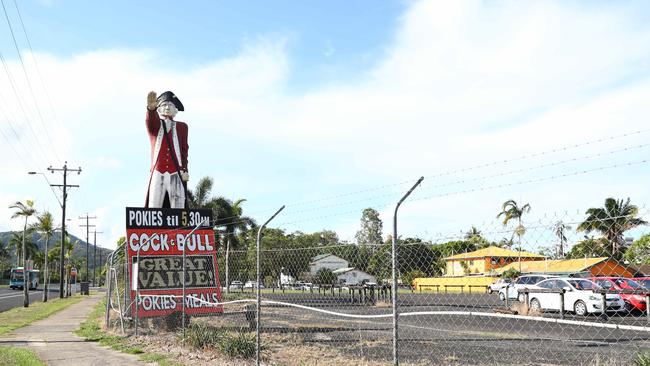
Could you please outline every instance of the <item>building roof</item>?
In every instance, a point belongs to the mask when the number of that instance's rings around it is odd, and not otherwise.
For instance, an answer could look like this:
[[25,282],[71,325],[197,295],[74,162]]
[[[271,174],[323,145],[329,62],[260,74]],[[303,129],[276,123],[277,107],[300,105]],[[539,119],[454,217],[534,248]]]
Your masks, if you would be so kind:
[[448,257],[444,258],[445,260],[466,259],[475,258],[498,257],[508,257],[537,258],[545,258],[543,255],[522,251],[521,252],[493,246],[488,247],[471,252],[466,253],[462,253]]
[[[340,268],[333,271],[331,271],[335,274],[340,274],[352,271],[356,269],[353,267],[348,267],[346,268]],[[363,272],[362,270],[361,272]]]
[[329,256],[333,254],[325,253],[327,254],[324,254],[318,255],[312,258],[311,261],[314,262]]
[[[558,274],[563,273],[575,273],[584,271],[597,264],[610,259],[607,257],[600,257],[596,258],[583,258],[579,259],[557,260],[529,261],[521,261],[521,273],[554,273]],[[520,262],[514,262],[494,270],[499,274],[510,269],[514,269],[519,270]]]
[[633,269],[639,274],[645,276],[650,276],[650,264],[644,264],[640,265],[635,265],[629,266]]

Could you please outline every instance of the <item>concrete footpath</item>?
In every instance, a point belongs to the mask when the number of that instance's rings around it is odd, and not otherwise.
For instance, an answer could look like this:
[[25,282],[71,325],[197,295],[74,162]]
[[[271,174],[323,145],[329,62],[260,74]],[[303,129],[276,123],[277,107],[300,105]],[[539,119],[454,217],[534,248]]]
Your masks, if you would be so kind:
[[138,360],[137,356],[122,353],[100,345],[95,342],[87,342],[73,333],[93,310],[102,297],[101,293],[86,298],[80,302],[71,306],[45,319],[36,322],[5,335],[0,338],[0,345],[28,347],[37,353],[40,358],[49,365],[81,366],[90,365],[144,365],[148,364]]

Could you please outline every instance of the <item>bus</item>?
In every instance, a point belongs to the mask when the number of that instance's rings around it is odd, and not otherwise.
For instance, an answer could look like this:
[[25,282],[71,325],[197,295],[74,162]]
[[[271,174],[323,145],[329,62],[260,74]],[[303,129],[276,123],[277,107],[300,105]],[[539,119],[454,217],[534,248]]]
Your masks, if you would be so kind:
[[[19,267],[11,269],[10,282],[10,289],[23,289],[24,285],[24,278],[23,267]],[[39,270],[34,269],[32,270],[28,270],[28,277],[29,289],[37,289],[39,282]]]

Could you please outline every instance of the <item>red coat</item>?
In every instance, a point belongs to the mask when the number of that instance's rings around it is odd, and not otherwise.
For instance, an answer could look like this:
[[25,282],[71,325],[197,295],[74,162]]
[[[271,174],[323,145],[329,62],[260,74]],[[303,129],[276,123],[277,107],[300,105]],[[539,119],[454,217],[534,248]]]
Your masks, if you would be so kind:
[[[177,171],[167,146],[167,142],[163,134],[163,138],[159,154],[159,158],[153,156],[155,148],[157,136],[161,125],[161,121],[156,110],[147,110],[146,123],[151,145],[152,164],[151,171],[155,170],[162,173],[167,172],[172,173]],[[187,123],[176,121],[176,130],[181,159],[178,163],[183,171],[188,171],[188,164],[187,160],[188,150],[188,128]],[[169,135],[172,146],[171,150],[174,151],[174,146],[171,133]]]

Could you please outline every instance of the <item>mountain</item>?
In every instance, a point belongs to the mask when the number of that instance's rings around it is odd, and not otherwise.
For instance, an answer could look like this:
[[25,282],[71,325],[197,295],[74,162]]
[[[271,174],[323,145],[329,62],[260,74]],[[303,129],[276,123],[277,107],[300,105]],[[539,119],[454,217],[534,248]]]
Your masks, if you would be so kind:
[[[86,254],[86,248],[88,248],[89,262],[89,267],[92,271],[93,265],[93,261],[94,247],[92,243],[88,244],[86,241],[79,238],[72,234],[68,234],[72,243],[75,243],[72,254],[72,257],[84,260],[85,262]],[[31,239],[38,247],[40,251],[44,251],[45,245],[45,240],[41,238],[40,234],[36,233],[32,233]],[[103,263],[107,255],[111,253],[113,250],[102,248],[98,246],[97,249],[97,263],[99,264],[100,252]],[[10,239],[12,232],[0,232],[0,241],[6,246]],[[60,245],[60,233],[56,233],[54,237],[50,238],[49,247],[51,249],[56,245]],[[15,250],[10,250],[11,263],[15,262]]]

